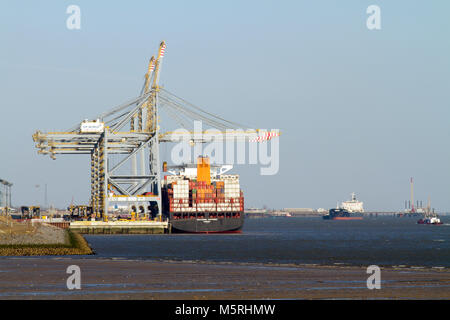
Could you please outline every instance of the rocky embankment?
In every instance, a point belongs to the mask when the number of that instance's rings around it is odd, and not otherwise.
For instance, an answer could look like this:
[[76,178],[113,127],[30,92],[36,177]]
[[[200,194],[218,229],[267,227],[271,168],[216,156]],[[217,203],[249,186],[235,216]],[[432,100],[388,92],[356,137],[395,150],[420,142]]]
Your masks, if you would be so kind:
[[84,255],[93,253],[87,242],[80,234],[66,230],[50,225],[43,223],[32,223],[31,221],[21,222],[15,221],[7,217],[0,217],[0,256],[18,256],[41,255]]
[[17,245],[40,244],[69,244],[69,240],[66,231],[60,228],[45,224],[37,223],[33,225],[31,222],[22,222],[20,223],[11,221],[5,220],[0,220],[0,244],[7,245]]

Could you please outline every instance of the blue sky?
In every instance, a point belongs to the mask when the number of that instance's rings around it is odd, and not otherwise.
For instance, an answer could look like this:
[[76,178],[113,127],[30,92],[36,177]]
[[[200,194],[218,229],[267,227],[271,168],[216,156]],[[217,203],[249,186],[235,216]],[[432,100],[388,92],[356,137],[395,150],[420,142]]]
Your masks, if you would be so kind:
[[[280,172],[273,176],[260,176],[258,166],[237,166],[234,171],[240,174],[247,206],[327,208],[347,199],[354,190],[369,210],[398,210],[409,196],[409,177],[415,177],[416,199],[426,200],[429,195],[435,208],[446,211],[450,209],[450,152],[448,147],[450,82],[449,1],[136,1],[132,2],[82,1],[3,1],[0,5],[0,36],[3,44],[0,53],[1,120],[0,161],[0,177],[14,183],[13,204],[43,203],[43,186],[47,183],[49,202],[64,208],[74,198],[79,204],[89,200],[89,158],[81,156],[61,156],[55,161],[37,154],[31,135],[37,129],[48,131],[65,129],[82,119],[91,117],[136,96],[141,87],[149,56],[155,54],[160,40],[167,40],[167,49],[160,82],[170,91],[225,118],[260,128],[279,128],[283,134],[280,140]],[[366,8],[373,3],[381,7],[381,30],[371,31],[366,28]],[[66,9],[71,3],[81,7],[81,30],[68,30]]]

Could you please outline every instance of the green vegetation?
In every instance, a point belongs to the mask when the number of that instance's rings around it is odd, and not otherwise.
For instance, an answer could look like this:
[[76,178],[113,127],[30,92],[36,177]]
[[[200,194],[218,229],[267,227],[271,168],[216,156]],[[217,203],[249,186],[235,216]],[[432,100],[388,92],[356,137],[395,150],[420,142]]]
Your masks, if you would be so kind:
[[79,233],[67,230],[66,237],[66,244],[0,244],[0,256],[33,256],[56,255],[84,255],[93,254],[92,250],[89,246],[87,242]]

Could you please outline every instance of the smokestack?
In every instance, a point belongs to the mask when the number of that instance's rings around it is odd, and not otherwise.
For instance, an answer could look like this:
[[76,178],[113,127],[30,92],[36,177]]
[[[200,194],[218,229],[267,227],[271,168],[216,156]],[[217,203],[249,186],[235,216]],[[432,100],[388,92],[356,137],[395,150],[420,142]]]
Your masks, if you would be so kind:
[[414,205],[414,187],[413,178],[412,176],[410,180],[411,186],[411,211],[414,212],[415,212]]

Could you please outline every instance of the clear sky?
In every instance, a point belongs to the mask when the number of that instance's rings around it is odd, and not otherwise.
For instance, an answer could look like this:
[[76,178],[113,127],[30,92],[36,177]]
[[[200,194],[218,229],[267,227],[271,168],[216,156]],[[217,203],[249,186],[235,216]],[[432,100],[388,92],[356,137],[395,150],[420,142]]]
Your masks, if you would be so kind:
[[[73,197],[76,203],[88,203],[90,171],[88,156],[59,156],[56,161],[37,153],[31,135],[36,130],[49,131],[67,129],[82,119],[91,117],[136,96],[140,90],[149,57],[156,53],[159,41],[166,40],[167,48],[160,82],[170,91],[225,118],[260,128],[280,128],[280,172],[273,176],[260,176],[258,166],[239,166],[233,171],[240,174],[247,206],[329,208],[346,199],[355,191],[368,210],[399,210],[409,196],[409,177],[415,177],[415,198],[425,201],[430,195],[433,207],[441,211],[450,210],[450,151],[448,144],[450,129],[450,1],[384,1],[378,0],[326,1],[52,1],[17,1],[0,2],[0,120],[0,178],[13,182],[13,205],[44,203],[44,187],[47,183],[49,202],[60,207],[68,206]],[[73,3],[81,8],[81,30],[66,29],[66,7]],[[381,30],[368,30],[366,8],[373,4],[381,7]]]

